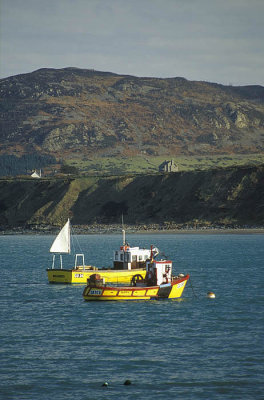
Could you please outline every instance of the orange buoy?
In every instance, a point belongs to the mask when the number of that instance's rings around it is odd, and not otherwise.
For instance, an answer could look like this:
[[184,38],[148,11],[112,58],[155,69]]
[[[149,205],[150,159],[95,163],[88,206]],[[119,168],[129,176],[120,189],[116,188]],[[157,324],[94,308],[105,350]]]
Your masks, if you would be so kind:
[[215,298],[215,293],[214,293],[210,291],[210,292],[207,293],[207,298],[213,298],[211,299]]

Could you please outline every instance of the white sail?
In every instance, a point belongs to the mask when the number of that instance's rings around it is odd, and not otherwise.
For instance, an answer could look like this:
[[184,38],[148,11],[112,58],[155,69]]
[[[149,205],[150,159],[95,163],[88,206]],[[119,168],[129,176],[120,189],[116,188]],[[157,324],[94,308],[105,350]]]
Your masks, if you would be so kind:
[[50,252],[53,253],[70,253],[70,223],[69,218],[67,222],[57,236],[52,245],[50,249]]

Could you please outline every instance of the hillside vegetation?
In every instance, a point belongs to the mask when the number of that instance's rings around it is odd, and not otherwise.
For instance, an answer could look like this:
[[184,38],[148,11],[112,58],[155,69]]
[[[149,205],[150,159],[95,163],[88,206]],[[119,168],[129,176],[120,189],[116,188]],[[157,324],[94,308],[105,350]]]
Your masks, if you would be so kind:
[[18,179],[0,180],[0,222],[2,229],[21,226],[35,226],[62,225],[69,216],[73,224],[82,226],[87,225],[120,223],[122,214],[127,225],[132,224],[144,225],[157,224],[170,228],[189,226],[264,226],[264,166],[254,167],[234,168],[164,174],[100,177],[32,180],[28,179]]
[[72,68],[41,70],[0,80],[0,154],[14,154],[20,157],[24,154],[37,153],[54,156],[60,164],[62,161],[81,166],[82,171],[90,173],[89,168],[99,158],[109,173],[118,173],[123,170],[115,160],[121,160],[132,165],[128,172],[138,172],[138,159],[149,164],[146,168],[150,173],[160,158],[189,159],[200,157],[230,157],[237,156],[251,159],[253,155],[263,155],[264,145],[264,87],[258,86],[234,87],[205,82],[189,81],[183,78],[170,78],[164,79],[129,76],[97,71]]

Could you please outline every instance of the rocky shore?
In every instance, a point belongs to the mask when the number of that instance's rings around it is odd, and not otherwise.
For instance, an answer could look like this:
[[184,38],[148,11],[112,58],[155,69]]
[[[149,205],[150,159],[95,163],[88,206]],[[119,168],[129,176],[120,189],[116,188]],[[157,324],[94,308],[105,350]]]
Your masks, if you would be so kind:
[[[228,226],[223,225],[223,226],[218,225],[214,226],[187,225],[187,224],[182,225],[176,224],[143,224],[141,225],[125,225],[124,228],[128,234],[141,233],[159,233],[196,234],[200,234],[235,233],[239,234],[248,233],[260,233],[264,234],[264,226],[236,226],[232,225]],[[61,227],[60,226],[42,225],[35,225],[33,226],[3,227],[0,228],[0,235],[17,235],[22,234],[26,235],[33,234],[44,235],[42,234],[56,235],[59,231]],[[73,225],[72,230],[73,234],[120,234],[122,231],[122,226],[119,224],[95,224],[91,225]]]

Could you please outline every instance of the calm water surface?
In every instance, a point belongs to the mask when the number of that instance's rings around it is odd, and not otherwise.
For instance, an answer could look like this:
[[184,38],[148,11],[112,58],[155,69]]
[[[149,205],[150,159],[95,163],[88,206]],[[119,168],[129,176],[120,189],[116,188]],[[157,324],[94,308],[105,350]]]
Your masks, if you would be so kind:
[[[182,301],[171,300],[138,302],[86,303],[82,297],[83,285],[49,285],[46,274],[46,268],[51,265],[51,256],[48,251],[54,236],[0,236],[1,277],[0,374],[0,399],[34,400],[61,399],[87,400],[136,399],[263,399],[263,351],[264,347],[263,334],[263,281],[264,235],[251,235],[147,234],[141,235],[128,235],[128,241],[133,245],[147,246],[154,244],[173,261],[174,273],[191,273],[191,283],[186,287]],[[86,257],[86,262],[99,266],[109,266],[112,262],[113,250],[120,245],[121,235],[78,236],[78,242]],[[207,299],[206,294],[210,289],[216,293],[216,299]],[[133,383],[129,386],[123,385],[127,378]],[[102,387],[103,382],[109,382],[108,387]],[[65,258],[66,263],[72,261]]]

